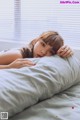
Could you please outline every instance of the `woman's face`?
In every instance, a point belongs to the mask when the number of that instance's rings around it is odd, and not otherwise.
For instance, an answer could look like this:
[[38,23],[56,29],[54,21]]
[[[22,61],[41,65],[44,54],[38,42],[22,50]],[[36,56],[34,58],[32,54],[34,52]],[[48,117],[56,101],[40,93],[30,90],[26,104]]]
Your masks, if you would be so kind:
[[52,47],[44,42],[45,41],[41,40],[37,42],[36,42],[34,46],[33,53],[33,57],[40,57],[49,56],[53,55]]

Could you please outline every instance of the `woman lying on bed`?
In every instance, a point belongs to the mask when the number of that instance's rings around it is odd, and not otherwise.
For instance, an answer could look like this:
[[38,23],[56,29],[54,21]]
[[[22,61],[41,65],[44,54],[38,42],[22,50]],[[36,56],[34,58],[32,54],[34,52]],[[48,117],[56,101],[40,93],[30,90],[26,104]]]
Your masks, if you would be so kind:
[[72,55],[73,53],[70,47],[69,47],[65,45],[64,44],[62,37],[56,32],[52,31],[47,31],[49,32],[45,32],[42,34],[37,38],[31,41],[29,45],[25,47],[18,49],[13,49],[5,51],[0,53],[0,69],[13,68],[19,68],[27,66],[32,66],[36,64],[32,63],[32,61],[24,59],[25,58],[30,58],[37,57],[35,58],[39,57],[50,56],[57,54],[62,57],[68,57]]

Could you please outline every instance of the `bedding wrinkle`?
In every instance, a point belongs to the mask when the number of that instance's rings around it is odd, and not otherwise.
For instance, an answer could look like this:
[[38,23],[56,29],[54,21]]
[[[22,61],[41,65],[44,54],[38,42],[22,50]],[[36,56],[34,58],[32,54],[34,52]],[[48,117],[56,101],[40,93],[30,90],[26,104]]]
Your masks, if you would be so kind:
[[[35,59],[37,58],[31,59],[31,60],[36,62],[36,65],[33,67],[25,67],[18,69],[8,69],[0,70],[0,112],[5,111],[3,112],[7,111],[9,115],[9,118],[23,111],[24,109],[29,110],[31,107],[36,105],[40,103],[55,97],[58,98],[53,102],[54,104],[54,108],[57,109],[57,106],[59,110],[61,106],[65,106],[65,104],[61,103],[61,99],[56,96],[60,93],[63,92],[71,87],[76,84],[80,83],[80,63],[78,63],[74,57],[74,56],[70,58],[66,59],[64,59],[56,55],[55,56],[49,57],[44,57],[40,59]],[[77,106],[79,105],[75,103],[71,104],[72,100],[71,102],[69,99],[65,99],[70,101],[70,105],[67,101],[66,104],[70,106],[71,111],[72,110],[72,106]],[[64,112],[62,116],[61,115],[60,113],[57,115],[59,118],[64,120],[64,114],[66,117],[67,113]],[[45,112],[44,116],[50,112],[52,117],[52,111],[49,107],[46,112],[46,109]],[[55,119],[56,115],[57,114],[53,111],[54,119]],[[62,109],[63,112],[63,108],[59,111],[61,112]],[[60,104],[56,103],[58,101]],[[74,111],[77,109],[73,109]],[[68,112],[68,116],[70,116],[69,114]],[[73,113],[71,112],[70,112],[71,114]],[[75,114],[75,115],[79,116],[76,114]],[[44,117],[44,118],[48,119],[45,117]],[[37,112],[39,113],[38,110]],[[28,59],[30,60],[30,58]],[[66,97],[65,95],[64,97]],[[58,104],[58,106],[56,105]],[[67,110],[69,110],[68,108]],[[67,120],[67,118],[65,119]],[[28,118],[27,120],[29,120]],[[43,114],[43,111],[42,112]],[[76,112],[77,114],[77,111]],[[54,114],[55,113],[55,116]]]

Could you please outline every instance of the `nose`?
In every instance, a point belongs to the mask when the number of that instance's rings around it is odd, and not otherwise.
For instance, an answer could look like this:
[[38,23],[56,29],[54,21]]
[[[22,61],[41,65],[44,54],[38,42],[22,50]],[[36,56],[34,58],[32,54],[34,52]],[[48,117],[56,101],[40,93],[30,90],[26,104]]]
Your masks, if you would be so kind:
[[45,50],[41,50],[41,54],[43,57],[46,53],[46,51]]

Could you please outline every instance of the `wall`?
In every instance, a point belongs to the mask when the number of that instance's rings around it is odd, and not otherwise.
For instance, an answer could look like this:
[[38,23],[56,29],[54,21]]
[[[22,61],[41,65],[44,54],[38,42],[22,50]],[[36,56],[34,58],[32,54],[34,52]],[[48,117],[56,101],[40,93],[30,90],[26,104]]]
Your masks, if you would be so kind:
[[24,43],[22,43],[18,42],[20,43],[16,42],[4,41],[0,41],[0,51],[3,50],[7,49],[11,48],[9,49],[13,48],[20,47],[24,45]]

